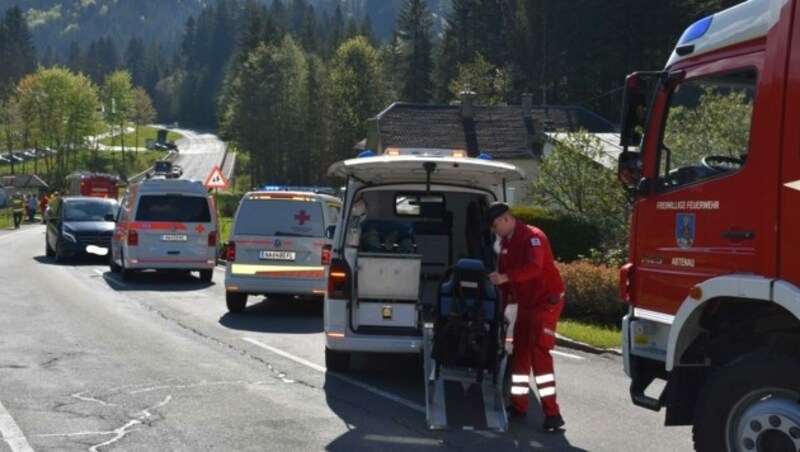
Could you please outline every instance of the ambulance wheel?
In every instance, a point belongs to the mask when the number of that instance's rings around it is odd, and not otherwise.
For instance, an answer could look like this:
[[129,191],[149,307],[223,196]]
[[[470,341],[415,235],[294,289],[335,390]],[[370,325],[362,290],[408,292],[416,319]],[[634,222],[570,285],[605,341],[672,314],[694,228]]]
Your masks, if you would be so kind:
[[199,276],[201,281],[207,283],[212,281],[213,275],[213,269],[209,270],[200,270],[199,272]]
[[764,349],[741,357],[719,369],[708,379],[700,393],[694,412],[693,439],[697,451],[737,450],[771,451],[796,451],[800,449],[800,390],[796,384],[800,379],[800,360],[793,354],[775,349]]
[[53,257],[55,253],[54,252],[47,241],[47,239],[45,244],[46,248],[46,254],[45,252],[46,257],[50,258],[54,258]]
[[243,312],[246,306],[247,298],[247,294],[243,293],[233,292],[226,292],[226,302],[229,312],[235,313],[239,313]]
[[326,347],[325,352],[325,361],[327,370],[334,372],[345,372],[349,371],[350,365],[350,353],[337,351]]
[[130,281],[133,279],[134,275],[134,270],[129,269],[125,267],[124,253],[123,255],[121,251],[120,255],[120,259],[122,263],[120,270],[121,276],[123,281]]
[[113,258],[113,252],[110,248],[109,251],[109,263],[110,271],[113,273],[119,273],[121,270],[121,266],[117,265]]

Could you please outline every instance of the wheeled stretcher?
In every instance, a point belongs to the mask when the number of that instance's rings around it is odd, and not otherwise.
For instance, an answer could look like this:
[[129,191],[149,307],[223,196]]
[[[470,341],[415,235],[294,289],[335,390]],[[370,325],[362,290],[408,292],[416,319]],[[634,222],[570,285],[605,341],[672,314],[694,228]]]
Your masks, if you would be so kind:
[[434,322],[424,324],[424,362],[427,424],[433,429],[457,428],[462,429],[484,429],[502,431],[507,430],[507,418],[503,393],[503,385],[507,359],[505,347],[506,325],[498,290],[488,281],[488,273],[481,260],[462,259],[446,270],[438,287]]

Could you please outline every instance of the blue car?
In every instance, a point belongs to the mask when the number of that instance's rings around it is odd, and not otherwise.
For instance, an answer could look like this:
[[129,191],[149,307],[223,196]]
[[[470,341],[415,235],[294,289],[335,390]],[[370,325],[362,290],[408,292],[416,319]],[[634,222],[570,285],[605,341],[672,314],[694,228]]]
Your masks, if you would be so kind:
[[88,253],[102,255],[106,254],[110,246],[119,205],[116,199],[77,196],[60,198],[48,210],[46,236],[46,256],[54,258],[56,262],[61,263],[72,257]]

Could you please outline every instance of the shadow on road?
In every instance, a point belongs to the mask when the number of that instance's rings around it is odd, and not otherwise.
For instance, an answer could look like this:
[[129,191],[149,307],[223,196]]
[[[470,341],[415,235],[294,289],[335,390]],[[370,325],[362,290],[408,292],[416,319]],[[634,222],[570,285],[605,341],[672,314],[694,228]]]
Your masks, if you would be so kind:
[[213,282],[201,282],[196,272],[192,272],[176,270],[162,270],[160,271],[141,271],[134,274],[131,281],[123,281],[121,275],[107,271],[102,274],[103,278],[114,290],[122,292],[127,291],[149,291],[172,292],[184,292],[201,290],[214,286]]
[[64,263],[56,263],[54,259],[42,255],[33,257],[33,260],[41,264],[63,266],[93,266],[107,264],[108,262],[108,257],[91,254],[84,254],[68,258]]
[[[569,432],[565,430],[554,433],[546,433],[540,428],[543,420],[538,400],[532,394],[528,418],[511,418],[507,432],[447,430],[429,430],[425,419],[424,404],[423,372],[419,357],[398,355],[376,356],[368,362],[356,354],[353,364],[354,371],[344,374],[327,372],[324,388],[327,404],[350,429],[327,445],[326,450],[340,452],[355,450],[364,451],[383,451],[432,450],[436,449],[478,451],[515,451],[550,450],[584,452],[585,449],[574,447],[568,442]],[[405,386],[411,394],[404,394],[392,389],[400,379],[406,379]],[[380,395],[380,390],[395,395],[407,401],[407,406]],[[376,391],[367,391],[352,384],[353,380],[374,387]],[[416,379],[420,383],[409,389],[407,379]]]
[[316,299],[283,299],[275,300],[263,298],[261,302],[249,305],[243,313],[226,313],[220,319],[220,324],[228,328],[239,330],[259,332],[290,333],[305,334],[323,332],[322,305],[322,300]]

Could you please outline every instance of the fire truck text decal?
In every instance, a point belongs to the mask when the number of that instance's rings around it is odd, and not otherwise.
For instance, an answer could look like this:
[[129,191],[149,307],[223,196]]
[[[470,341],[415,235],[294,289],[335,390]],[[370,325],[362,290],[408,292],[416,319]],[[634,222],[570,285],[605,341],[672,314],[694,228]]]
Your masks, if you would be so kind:
[[656,205],[657,210],[718,210],[720,207],[720,202],[711,200],[701,201],[660,201]]

